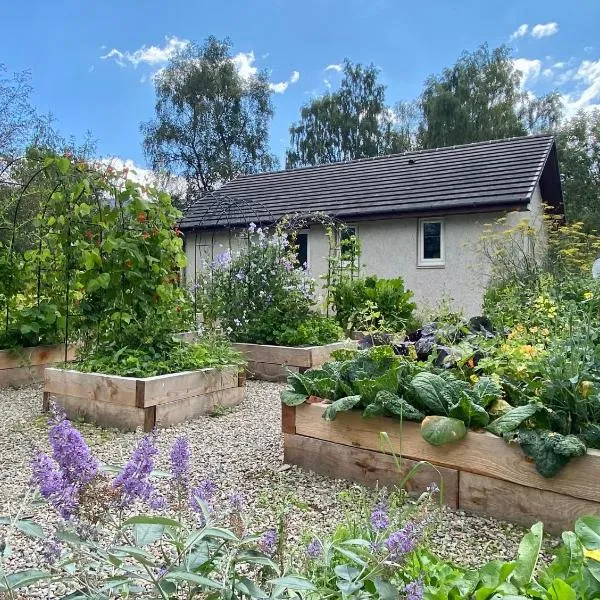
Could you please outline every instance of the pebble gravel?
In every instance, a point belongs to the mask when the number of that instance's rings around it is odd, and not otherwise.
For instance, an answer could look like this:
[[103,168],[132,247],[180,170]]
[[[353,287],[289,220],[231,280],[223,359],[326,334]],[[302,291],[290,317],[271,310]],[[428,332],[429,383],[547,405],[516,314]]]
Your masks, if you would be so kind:
[[[218,416],[207,416],[159,432],[157,442],[162,457],[157,468],[166,470],[170,446],[177,437],[186,435],[191,445],[193,484],[209,477],[218,483],[219,491],[218,502],[225,503],[231,492],[242,491],[257,527],[265,526],[277,503],[292,507],[289,516],[291,539],[298,540],[305,531],[322,532],[329,530],[342,520],[351,507],[343,493],[356,488],[355,484],[323,476],[283,464],[279,393],[283,386],[271,383],[249,381],[246,398],[242,404]],[[0,516],[17,510],[28,487],[30,457],[34,447],[46,445],[46,417],[41,413],[42,395],[39,385],[16,389],[0,389]],[[438,555],[460,565],[476,567],[492,559],[512,559],[524,531],[519,527],[489,518],[443,509],[440,513],[437,527],[431,538],[431,548]],[[78,426],[97,457],[105,463],[119,465],[125,462],[142,433],[123,433],[82,423]],[[14,539],[8,566],[17,568],[34,567],[39,561],[39,553],[30,539]],[[35,510],[35,519],[43,525],[54,521],[54,516],[46,506]],[[50,597],[32,590],[29,597]]]

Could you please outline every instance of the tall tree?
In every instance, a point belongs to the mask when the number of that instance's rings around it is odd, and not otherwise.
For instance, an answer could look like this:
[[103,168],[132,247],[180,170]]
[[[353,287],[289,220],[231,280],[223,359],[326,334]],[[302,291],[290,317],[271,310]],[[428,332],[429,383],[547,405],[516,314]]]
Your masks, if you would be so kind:
[[567,220],[572,222],[581,221],[585,224],[586,228],[600,230],[600,109],[592,112],[582,111],[563,124],[557,132],[558,155],[565,202],[565,211]]
[[268,149],[268,126],[273,113],[269,86],[266,74],[260,73],[242,78],[232,61],[230,40],[220,41],[210,36],[202,46],[191,44],[173,58],[155,78],[156,95],[155,118],[140,127],[144,136],[144,150],[154,169],[186,177],[189,194],[211,190],[236,176],[271,169],[276,161]]
[[409,142],[396,130],[393,112],[385,105],[385,86],[377,81],[378,72],[374,65],[364,66],[345,60],[343,69],[344,75],[339,90],[325,94],[302,107],[300,121],[290,127],[290,147],[286,153],[286,167],[292,168],[375,156],[404,150]]
[[464,52],[454,66],[444,69],[441,74],[427,78],[420,100],[422,115],[419,137],[423,148],[430,148],[523,135],[527,132],[515,109],[522,98],[520,90],[520,73],[514,68],[508,47],[502,46],[490,51],[486,43],[472,53]]

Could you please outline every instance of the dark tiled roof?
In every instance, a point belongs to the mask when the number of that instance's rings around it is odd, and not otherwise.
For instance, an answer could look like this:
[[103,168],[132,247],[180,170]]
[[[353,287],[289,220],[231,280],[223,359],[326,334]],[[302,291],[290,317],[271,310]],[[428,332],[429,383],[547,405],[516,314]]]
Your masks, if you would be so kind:
[[540,135],[477,143],[297,169],[242,176],[228,183],[218,190],[199,198],[186,212],[180,228],[191,229],[274,221],[286,215],[322,212],[342,220],[374,217],[469,212],[518,208],[527,204],[543,173],[551,168],[555,173],[545,173],[544,180],[559,188],[553,195],[562,199],[553,136]]

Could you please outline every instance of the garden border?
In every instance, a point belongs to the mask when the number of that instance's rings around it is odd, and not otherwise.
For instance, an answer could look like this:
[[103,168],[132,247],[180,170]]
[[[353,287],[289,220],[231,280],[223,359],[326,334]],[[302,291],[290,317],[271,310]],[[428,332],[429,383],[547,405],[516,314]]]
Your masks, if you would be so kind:
[[[44,369],[65,362],[65,344],[58,344],[12,349],[0,350],[0,388],[11,386],[28,385],[42,381],[44,377]],[[67,361],[75,360],[76,345],[71,343],[67,348]]]
[[43,410],[48,412],[51,400],[62,406],[70,418],[83,417],[100,426],[117,428],[123,430],[134,430],[141,426],[146,433],[157,427],[165,427],[208,414],[217,406],[230,407],[239,404],[245,397],[245,377],[240,374],[237,366],[228,366],[221,369],[208,368],[143,378],[127,377],[54,368],[47,368],[44,373]]
[[233,347],[243,355],[247,362],[247,374],[249,378],[266,381],[285,382],[289,371],[296,372],[303,372],[311,368],[318,367],[330,360],[332,352],[342,349],[352,349],[356,347],[356,343],[349,341],[342,341],[320,346],[283,346],[248,343],[234,343]]
[[[419,423],[401,422],[388,417],[363,418],[360,411],[340,412],[332,422],[322,419],[325,403],[304,404],[294,407],[282,406],[285,461],[329,476],[348,479],[369,485],[395,485],[420,461],[427,462],[406,485],[408,491],[421,492],[432,482],[443,483],[445,504],[453,508],[479,513],[528,526],[541,519],[549,531],[556,532],[571,528],[576,517],[591,514],[600,515],[600,451],[589,450],[586,456],[572,459],[555,477],[545,478],[536,471],[534,463],[525,456],[518,445],[506,443],[503,439],[486,432],[469,431],[463,440],[439,446],[432,446],[422,438]],[[386,431],[395,454],[402,457],[400,474],[393,456],[385,452],[380,434]]]

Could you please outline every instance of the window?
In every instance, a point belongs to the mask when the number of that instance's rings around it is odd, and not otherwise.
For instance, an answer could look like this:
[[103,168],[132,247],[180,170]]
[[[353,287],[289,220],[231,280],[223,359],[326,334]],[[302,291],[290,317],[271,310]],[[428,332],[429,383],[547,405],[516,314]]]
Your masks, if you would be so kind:
[[445,263],[444,238],[444,222],[440,219],[423,219],[419,221],[418,266],[427,267],[442,267]]
[[297,259],[300,266],[305,269],[308,268],[308,233],[298,233],[296,238],[295,243],[297,247]]

